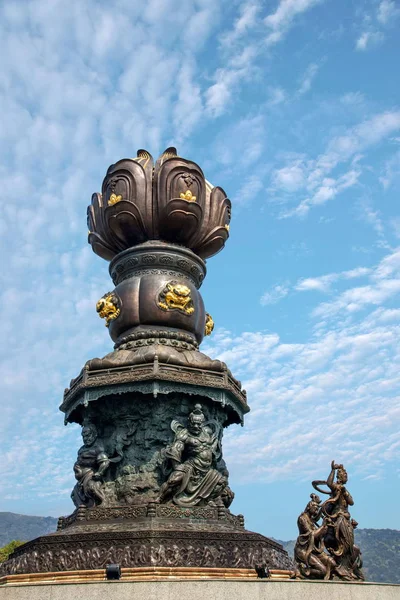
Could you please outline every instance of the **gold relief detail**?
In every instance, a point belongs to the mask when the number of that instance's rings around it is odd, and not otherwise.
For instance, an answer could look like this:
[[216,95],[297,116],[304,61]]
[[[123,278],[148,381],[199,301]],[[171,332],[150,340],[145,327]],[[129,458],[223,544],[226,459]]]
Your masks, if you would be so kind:
[[189,189],[185,192],[181,192],[180,194],[180,198],[190,202],[196,202],[196,195],[195,197]]
[[141,149],[137,151],[137,157],[132,159],[142,165],[144,170],[151,159],[152,158],[149,152],[145,150]]
[[106,320],[105,326],[109,328],[110,321],[114,320],[119,316],[121,311],[120,308],[121,304],[119,298],[113,291],[104,295],[96,304],[96,310],[100,317]]
[[212,332],[214,328],[214,322],[210,314],[208,313],[206,313],[205,331],[205,335],[207,336],[211,335]]
[[173,282],[169,282],[165,287],[160,294],[157,304],[162,309],[167,311],[176,309],[181,311],[188,315],[194,314],[195,310],[191,296],[191,292],[190,288],[184,285]]
[[224,226],[228,233],[229,233],[230,229],[230,225],[229,224],[225,224]]
[[108,205],[110,206],[114,205],[122,200],[122,195],[117,195],[114,193],[112,193],[108,201]]

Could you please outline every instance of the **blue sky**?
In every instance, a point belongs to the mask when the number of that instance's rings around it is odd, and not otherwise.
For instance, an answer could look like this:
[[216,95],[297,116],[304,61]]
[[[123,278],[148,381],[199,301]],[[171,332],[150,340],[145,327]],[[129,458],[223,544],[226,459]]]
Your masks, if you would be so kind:
[[233,425],[226,434],[224,448],[236,497],[232,510],[246,514],[248,527],[284,540],[296,536],[296,520],[311,492],[310,480],[327,477],[331,459],[344,463],[349,473],[349,488],[356,500],[353,515],[362,527],[400,527],[398,512],[399,481],[400,251],[400,110],[398,73],[400,5],[396,0],[255,0],[115,1],[5,0],[1,5],[2,67],[0,76],[2,209],[0,220],[3,267],[1,271],[2,316],[0,510],[55,516],[71,512],[72,467],[80,441],[78,426],[64,427],[59,407],[64,389],[89,358],[105,355],[113,346],[95,310],[95,301],[112,287],[105,262],[94,255],[87,244],[86,209],[92,193],[99,190],[108,165],[145,147],[156,157],[167,146],[176,145],[180,154],[199,163],[212,183],[225,189],[233,204],[232,234],[223,252],[208,261],[208,274],[201,291],[217,328],[202,348],[213,357],[221,357],[244,383],[252,410],[243,429]]

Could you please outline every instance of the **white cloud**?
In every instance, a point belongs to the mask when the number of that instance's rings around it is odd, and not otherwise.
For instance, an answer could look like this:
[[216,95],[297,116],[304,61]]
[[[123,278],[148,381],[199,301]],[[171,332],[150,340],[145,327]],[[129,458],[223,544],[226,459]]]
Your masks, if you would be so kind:
[[236,205],[242,206],[247,204],[250,201],[255,199],[264,188],[264,184],[262,176],[257,174],[253,174],[245,178],[241,187],[235,194],[234,200]]
[[365,101],[364,95],[359,91],[355,92],[349,92],[340,97],[340,102],[346,105],[350,105],[357,106],[362,105]]
[[394,232],[394,234],[399,240],[400,236],[400,217],[394,217],[390,220],[390,224]]
[[259,3],[251,0],[243,3],[240,7],[240,16],[235,21],[232,30],[223,34],[221,37],[221,43],[224,45],[229,46],[235,43],[244,36],[257,24],[260,7]]
[[[303,217],[307,215],[312,206],[321,205],[332,199],[346,189],[355,185],[358,181],[361,174],[360,170],[352,169],[336,179],[331,177],[325,177],[320,183],[313,195],[304,200],[294,209],[285,211],[282,216],[287,217],[294,215],[301,217]],[[313,184],[309,186],[311,189],[315,186],[314,181]],[[316,174],[315,170],[311,175],[312,176]],[[318,175],[321,173],[317,170]]]
[[270,87],[268,91],[269,95],[268,102],[267,102],[269,106],[275,106],[285,102],[286,98],[286,93],[284,89],[280,87]]
[[367,31],[362,33],[356,42],[356,50],[363,51],[372,46],[376,45],[382,41],[383,41],[384,37],[382,33],[378,31]]
[[379,211],[373,209],[371,202],[364,200],[359,203],[360,219],[366,223],[372,226],[380,238],[384,236],[384,226],[382,220],[381,215]]
[[[313,311],[313,317],[325,320],[335,318],[339,314],[349,315],[360,311],[370,305],[378,306],[397,295],[400,291],[400,249],[396,249],[384,257],[379,264],[374,267],[358,267],[340,272],[328,274],[316,277],[302,278],[293,286],[293,290],[298,292],[315,291],[326,293],[333,293],[333,284],[340,282],[345,283],[360,278],[369,278],[363,286],[352,287],[340,292],[336,292],[336,297],[329,301],[319,304]],[[265,293],[261,299],[261,304],[273,304],[290,293],[290,285],[286,283],[274,286],[271,291]]]
[[331,287],[333,283],[343,279],[347,280],[365,276],[370,273],[370,269],[365,267],[359,267],[357,268],[339,273],[333,273],[313,278],[305,278],[298,281],[295,287],[295,291],[318,291],[327,293],[331,291]]
[[299,95],[302,95],[306,93],[310,90],[312,83],[317,74],[320,66],[315,63],[311,63],[307,68],[302,78],[298,92]]
[[189,136],[193,129],[200,120],[203,113],[203,108],[200,85],[196,84],[194,74],[195,68],[190,60],[186,60],[181,66],[177,78],[177,84],[179,88],[178,96],[173,115],[174,125],[175,131],[178,132],[174,141],[178,144]]
[[396,6],[396,2],[393,0],[382,0],[378,7],[377,14],[377,18],[379,22],[383,25],[387,25],[388,24],[400,15],[400,10],[398,6]]
[[370,274],[371,270],[370,268],[364,267],[359,267],[343,272],[342,275],[345,279],[352,279],[365,276]]
[[228,362],[234,373],[240,377],[247,390],[251,411],[246,418],[246,427],[240,431],[228,431],[224,439],[224,452],[231,469],[242,482],[308,479],[314,478],[316,472],[324,473],[332,458],[345,464],[354,475],[379,477],[388,461],[399,460],[396,445],[400,420],[399,395],[400,379],[399,375],[400,355],[398,340],[400,329],[400,311],[380,307],[351,324],[343,322],[340,317],[321,333],[305,342],[287,344],[274,334],[256,333],[244,333],[236,337],[226,332],[218,333],[207,349],[208,353]]
[[[205,103],[208,115],[219,117],[228,110],[233,95],[239,84],[252,77],[255,59],[259,56],[263,47],[249,38],[250,32],[254,31],[259,22],[260,2],[250,0],[240,5],[240,14],[234,23],[233,28],[220,36],[222,47],[228,54],[228,63],[226,67],[216,69],[213,75],[214,82],[205,92]],[[306,11],[324,0],[280,0],[275,12],[266,16],[263,21],[270,31],[265,41],[267,46],[274,44],[282,38],[290,28],[296,16]],[[305,93],[309,88],[318,68],[316,65],[310,65],[300,86],[300,94]],[[270,100],[268,104],[273,106],[282,102],[286,98],[283,90],[275,87],[272,91]],[[241,51],[239,42],[247,36],[248,42]]]
[[276,285],[269,291],[264,293],[260,300],[261,305],[265,306],[266,305],[275,304],[285,297],[289,293],[289,288],[287,284],[281,285]]
[[348,160],[356,154],[362,152],[371,146],[377,144],[400,129],[400,111],[393,110],[379,113],[350,129],[343,135],[334,137],[328,145],[326,153],[319,158],[318,162],[319,166],[330,170],[341,162]]
[[321,304],[314,309],[313,316],[320,319],[330,319],[335,317],[339,314],[347,315],[358,312],[371,305],[379,306],[396,295],[400,292],[400,249],[396,249],[385,257],[375,268],[370,271],[370,282],[366,285],[359,287],[350,288],[339,294],[336,299]]
[[290,192],[296,191],[304,186],[305,180],[305,167],[302,159],[296,159],[289,165],[281,168],[274,171],[272,175],[272,184],[274,188],[281,189]]
[[280,0],[275,12],[268,15],[264,20],[269,32],[266,38],[266,44],[270,46],[280,42],[291,27],[296,17],[317,5],[324,0]]
[[400,176],[400,150],[398,150],[391,158],[386,161],[382,169],[382,173],[379,179],[384,189],[387,189],[391,187],[395,181],[397,181]]
[[213,77],[216,82],[205,91],[205,101],[208,114],[214,117],[218,117],[228,110],[233,93],[239,83],[251,77],[253,69],[251,64],[257,53],[254,47],[248,46],[241,52],[232,56],[229,62],[228,68],[217,69]]
[[363,26],[365,30],[363,31],[356,41],[355,49],[359,51],[364,51],[373,47],[382,42],[385,38],[382,28],[387,28],[394,23],[400,14],[400,9],[394,0],[380,0],[376,13],[372,15],[367,13],[363,15]]
[[307,278],[300,280],[297,284],[295,288],[298,291],[317,291],[326,292],[330,291],[331,285],[338,278],[337,274],[331,274],[313,278]]
[[[246,117],[232,123],[220,130],[214,142],[214,150],[215,154],[213,160],[230,169],[233,164],[235,169],[244,168],[247,176],[249,176],[248,166],[256,162],[260,156],[263,149],[263,142],[265,135],[265,117],[261,116]],[[240,155],[240,161],[236,160]]]
[[[289,193],[302,191],[308,195],[294,208],[285,209],[281,216],[288,217],[295,215],[303,218],[313,206],[324,204],[345,190],[356,185],[362,174],[362,170],[359,164],[364,152],[388,138],[400,129],[400,111],[385,111],[374,116],[345,131],[342,135],[336,135],[328,142],[325,152],[321,154],[315,159],[300,158],[296,157],[289,160],[286,165],[274,170],[271,174],[271,189],[275,192],[280,191]],[[348,162],[348,170],[336,177],[331,176],[332,171]]]

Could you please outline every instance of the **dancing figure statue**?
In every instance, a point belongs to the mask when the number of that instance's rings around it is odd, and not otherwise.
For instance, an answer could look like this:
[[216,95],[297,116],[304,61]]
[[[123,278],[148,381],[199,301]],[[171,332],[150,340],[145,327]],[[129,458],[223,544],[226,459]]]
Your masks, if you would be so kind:
[[194,410],[189,415],[187,428],[176,421],[172,421],[171,428],[175,434],[174,442],[166,448],[166,457],[172,465],[172,472],[166,482],[160,488],[160,502],[166,502],[171,499],[177,506],[188,507],[207,504],[211,501],[220,498],[225,506],[229,506],[233,499],[233,493],[228,486],[228,474],[222,474],[215,467],[221,453],[220,449],[219,428],[215,421],[206,421],[200,405],[196,404]]
[[[364,580],[362,568],[361,550],[354,544],[354,530],[358,523],[351,518],[348,508],[354,504],[353,498],[345,487],[348,479],[347,473],[342,464],[336,464],[332,460],[331,471],[326,481],[318,480],[312,482],[314,489],[330,496],[321,506],[321,514],[323,518],[323,525],[327,528],[324,534],[324,546],[336,562],[335,571],[339,578],[345,580]],[[322,489],[320,485],[326,485],[328,490]]]
[[84,445],[79,449],[77,459],[74,465],[74,473],[77,481],[71,494],[71,498],[76,506],[84,505],[90,507],[100,504],[105,500],[105,496],[102,487],[103,476],[110,464],[110,460],[104,450],[103,444],[98,439],[98,433],[95,425],[91,423],[82,427],[82,437]]

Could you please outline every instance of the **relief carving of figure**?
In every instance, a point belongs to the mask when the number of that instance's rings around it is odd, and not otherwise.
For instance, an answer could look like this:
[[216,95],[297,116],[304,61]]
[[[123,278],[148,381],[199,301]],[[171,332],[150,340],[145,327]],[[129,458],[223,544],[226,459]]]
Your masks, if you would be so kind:
[[171,499],[177,506],[188,507],[207,504],[213,500],[219,499],[228,507],[234,495],[228,486],[228,480],[226,475],[219,472],[215,467],[221,453],[219,434],[219,425],[213,421],[206,421],[200,405],[196,404],[195,408],[189,415],[187,428],[176,421],[172,421],[171,427],[175,434],[173,442],[166,450],[165,455],[172,465],[172,472],[167,480],[161,487],[159,500],[163,503]]
[[77,507],[83,504],[89,507],[102,503],[105,499],[105,495],[102,486],[103,477],[110,464],[110,460],[104,450],[104,446],[98,439],[98,433],[95,424],[87,424],[82,429],[82,437],[84,445],[79,449],[77,459],[74,465],[74,473],[77,481],[70,496]]
[[[360,549],[354,544],[354,530],[358,523],[351,518],[348,508],[354,504],[353,498],[345,487],[348,479],[347,473],[342,464],[336,464],[332,460],[331,471],[326,481],[321,480],[313,481],[312,485],[317,491],[330,496],[321,506],[321,513],[323,517],[323,521],[327,526],[327,531],[324,537],[324,545],[336,562],[336,573],[342,579],[346,580],[363,579],[361,553]],[[320,485],[326,485],[328,490],[321,489]]]
[[84,505],[89,508],[107,501],[109,505],[116,502],[114,482],[104,481],[107,471],[112,463],[118,463],[123,459],[125,446],[130,445],[136,426],[133,422],[128,422],[126,427],[117,429],[112,437],[110,442],[113,449],[111,455],[106,452],[103,441],[99,439],[97,428],[92,422],[83,426],[82,430],[83,446],[79,449],[77,459],[74,466],[74,472],[77,482],[71,494],[71,498],[76,506]]
[[318,526],[317,522],[320,517],[321,510],[320,499],[317,495],[311,493],[311,499],[303,512],[299,517],[297,522],[299,531],[294,550],[294,557],[299,569],[301,575],[306,578],[324,579],[329,580],[331,577],[331,572],[335,566],[335,560],[323,551],[325,550],[323,539],[328,529],[327,525]]

